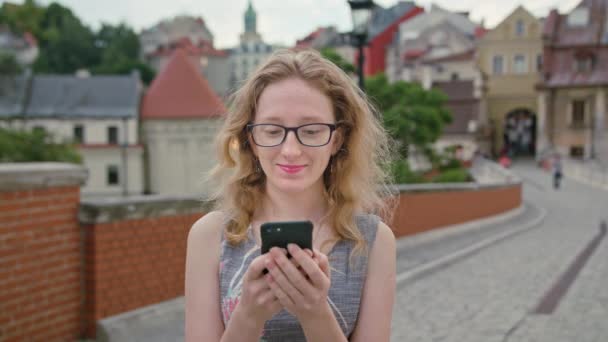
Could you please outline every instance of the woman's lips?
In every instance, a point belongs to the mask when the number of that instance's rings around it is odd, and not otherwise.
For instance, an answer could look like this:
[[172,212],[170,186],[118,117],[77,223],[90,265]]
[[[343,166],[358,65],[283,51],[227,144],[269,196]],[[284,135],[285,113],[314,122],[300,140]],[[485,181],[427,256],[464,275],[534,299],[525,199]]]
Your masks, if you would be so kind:
[[278,164],[279,167],[285,172],[289,174],[295,174],[299,172],[305,168],[305,165],[284,165]]

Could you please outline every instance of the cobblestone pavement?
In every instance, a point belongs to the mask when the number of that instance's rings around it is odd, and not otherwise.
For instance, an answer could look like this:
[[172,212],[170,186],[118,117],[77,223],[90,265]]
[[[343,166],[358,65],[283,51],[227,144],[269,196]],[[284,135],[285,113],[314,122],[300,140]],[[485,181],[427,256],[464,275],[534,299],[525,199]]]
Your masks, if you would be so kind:
[[[546,210],[547,215],[541,225],[500,241],[450,265],[399,286],[393,317],[392,341],[447,341],[486,342],[499,341],[608,342],[608,238],[603,238],[551,314],[535,314],[537,305],[554,286],[578,256],[598,234],[601,220],[608,220],[608,192],[565,178],[562,189],[556,191],[551,186],[550,174],[543,172],[531,163],[514,165],[514,171],[524,179],[524,201]],[[411,255],[399,253],[398,265],[411,263]],[[513,221],[514,227],[521,223]]]

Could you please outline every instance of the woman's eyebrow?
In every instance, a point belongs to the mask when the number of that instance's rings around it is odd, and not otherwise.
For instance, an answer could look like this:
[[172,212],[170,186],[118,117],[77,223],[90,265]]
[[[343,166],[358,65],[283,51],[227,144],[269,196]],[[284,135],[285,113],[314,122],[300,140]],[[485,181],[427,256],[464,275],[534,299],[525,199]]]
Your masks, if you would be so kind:
[[[298,121],[300,122],[313,123],[323,123],[327,121],[327,119],[323,119],[322,117],[312,115],[314,116],[306,116],[300,117]],[[281,117],[273,116],[268,116],[270,117],[265,117],[260,119],[259,121],[261,122],[265,122],[278,123],[282,122],[286,119]]]

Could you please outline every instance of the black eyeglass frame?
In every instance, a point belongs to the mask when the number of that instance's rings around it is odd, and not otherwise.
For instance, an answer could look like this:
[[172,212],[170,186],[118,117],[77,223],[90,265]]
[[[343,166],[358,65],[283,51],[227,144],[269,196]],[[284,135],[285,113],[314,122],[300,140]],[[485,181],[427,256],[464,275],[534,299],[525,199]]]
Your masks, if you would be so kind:
[[[309,147],[319,147],[326,146],[331,140],[334,131],[338,128],[338,124],[318,123],[310,123],[299,126],[293,127],[287,127],[282,125],[276,124],[264,124],[266,123],[254,124],[251,123],[246,125],[247,130],[251,135],[253,141],[257,146],[262,147],[275,147],[280,145],[284,143],[289,133],[289,132],[293,131],[296,138],[301,145]],[[298,134],[298,129],[308,126],[312,126],[313,125],[321,125],[326,126],[330,128],[330,132],[328,140],[325,144],[319,145],[310,145],[303,143]],[[282,128],[285,132],[281,141],[274,145],[261,145],[256,141],[252,131],[256,126],[273,126]]]

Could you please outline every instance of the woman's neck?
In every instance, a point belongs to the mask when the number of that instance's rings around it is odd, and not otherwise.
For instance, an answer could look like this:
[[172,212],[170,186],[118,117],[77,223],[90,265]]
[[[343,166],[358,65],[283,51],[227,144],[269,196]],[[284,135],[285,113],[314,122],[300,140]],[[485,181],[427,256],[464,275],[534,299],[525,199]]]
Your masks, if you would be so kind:
[[310,188],[305,191],[298,193],[286,193],[278,191],[271,187],[267,187],[263,201],[256,215],[258,219],[266,220],[279,221],[310,220],[316,223],[326,214],[327,208],[327,204],[321,188],[317,189],[316,187]]

